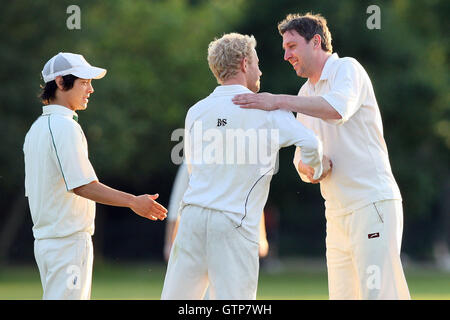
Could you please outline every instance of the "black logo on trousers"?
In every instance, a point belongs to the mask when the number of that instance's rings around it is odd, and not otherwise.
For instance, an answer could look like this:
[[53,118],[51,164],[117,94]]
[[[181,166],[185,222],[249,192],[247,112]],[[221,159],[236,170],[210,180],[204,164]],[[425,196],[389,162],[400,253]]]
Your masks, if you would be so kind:
[[368,239],[376,238],[380,236],[378,232],[376,233],[374,233],[368,234]]

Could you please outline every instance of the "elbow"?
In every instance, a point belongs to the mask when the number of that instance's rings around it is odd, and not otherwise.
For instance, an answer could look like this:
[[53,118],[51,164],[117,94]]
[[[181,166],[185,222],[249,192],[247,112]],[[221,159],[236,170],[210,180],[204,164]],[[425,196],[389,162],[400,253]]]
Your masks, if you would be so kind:
[[321,96],[321,101],[323,102],[321,110],[322,115],[321,119],[324,120],[340,120],[342,119],[342,115],[338,111],[336,107],[326,99],[322,97]]
[[84,193],[83,192],[84,188],[83,187],[85,186],[81,186],[73,189],[73,193],[79,196],[83,196]]
[[342,117],[343,116],[336,111],[332,113],[330,112],[329,116],[326,118],[322,118],[322,120],[328,123],[339,126],[340,125],[342,125],[349,119]]
[[94,186],[99,182],[97,181],[93,181],[89,183],[75,188],[72,190],[74,194],[75,194],[82,197],[87,197],[89,193],[93,186]]
[[342,121],[342,115],[339,113],[334,109],[330,110],[327,110],[323,112],[321,117],[320,118],[325,121]]
[[327,119],[323,119],[326,120],[339,120],[343,119],[342,116],[336,109],[332,108],[330,110],[329,108],[327,115]]

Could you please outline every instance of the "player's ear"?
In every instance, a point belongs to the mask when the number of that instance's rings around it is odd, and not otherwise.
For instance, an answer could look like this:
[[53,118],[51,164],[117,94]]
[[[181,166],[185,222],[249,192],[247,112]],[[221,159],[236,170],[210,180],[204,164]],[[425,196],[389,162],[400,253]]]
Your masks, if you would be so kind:
[[248,60],[246,57],[242,59],[240,64],[240,68],[243,73],[246,73],[248,64]]
[[314,48],[316,48],[320,49],[321,47],[321,36],[319,34],[315,34],[312,39]]
[[58,88],[58,89],[63,90],[64,90],[64,81],[62,77],[63,76],[58,76],[55,78],[55,82]]

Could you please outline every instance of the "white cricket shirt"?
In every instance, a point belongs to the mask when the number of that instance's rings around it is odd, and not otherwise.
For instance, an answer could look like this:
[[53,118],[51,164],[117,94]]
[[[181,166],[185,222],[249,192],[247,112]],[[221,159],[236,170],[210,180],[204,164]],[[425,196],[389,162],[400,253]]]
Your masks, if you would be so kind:
[[77,232],[87,232],[92,235],[94,231],[95,202],[77,195],[72,190],[77,187],[87,184],[98,179],[88,158],[87,142],[81,127],[73,118],[77,113],[63,106],[57,105],[43,106],[43,113],[33,124],[26,135],[23,148],[25,164],[25,194],[28,198],[33,224],[33,234],[36,239],[67,237]]
[[187,190],[183,198],[184,204],[191,204],[224,212],[237,228],[242,228],[253,241],[259,241],[259,222],[268,196],[271,178],[275,171],[276,160],[280,148],[292,145],[301,146],[303,159],[315,169],[316,178],[322,174],[322,144],[313,133],[297,121],[291,112],[278,110],[271,112],[259,110],[244,109],[230,101],[236,94],[253,93],[242,85],[217,86],[213,93],[190,108],[187,114],[185,124],[185,156],[190,176]]
[[[383,135],[383,129],[382,120],[370,78],[362,66],[352,57],[339,58],[335,52],[326,61],[319,81],[314,85],[308,80],[300,89],[299,96],[322,96],[343,118],[338,120],[324,120],[297,113],[297,119],[308,128],[312,129],[323,142],[323,153],[333,161],[332,174],[320,182],[321,193],[324,199],[327,215],[342,215],[376,201],[391,199],[401,199],[401,195],[391,170],[387,148]],[[297,152],[293,164],[298,164],[300,157]],[[307,180],[303,175],[302,180]]]

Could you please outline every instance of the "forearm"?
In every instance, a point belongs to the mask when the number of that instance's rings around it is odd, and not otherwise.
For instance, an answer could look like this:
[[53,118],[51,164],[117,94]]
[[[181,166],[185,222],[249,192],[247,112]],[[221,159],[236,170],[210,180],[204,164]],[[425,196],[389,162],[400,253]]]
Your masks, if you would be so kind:
[[324,119],[341,119],[341,115],[323,98],[319,96],[310,97],[287,95],[276,95],[276,108],[282,109],[300,113],[314,117]]
[[74,189],[74,193],[80,196],[102,204],[121,207],[131,207],[132,201],[134,200],[135,196],[131,194],[114,189],[107,186],[97,181],[95,181],[88,184]]
[[175,220],[167,220],[166,224],[165,235],[165,244],[166,246],[170,244],[172,239],[172,235],[175,223]]
[[164,247],[164,252],[163,252],[165,260],[168,261],[170,256],[170,252],[174,242],[178,230],[179,220],[180,222],[180,217],[178,216],[176,220],[172,220],[167,222]]
[[180,217],[177,217],[175,220],[171,220],[167,222],[165,237],[165,243],[171,245],[173,242],[176,236],[178,228],[179,222]]
[[263,211],[260,223],[260,239],[264,240],[268,240],[265,238],[267,238],[265,222],[265,215]]

